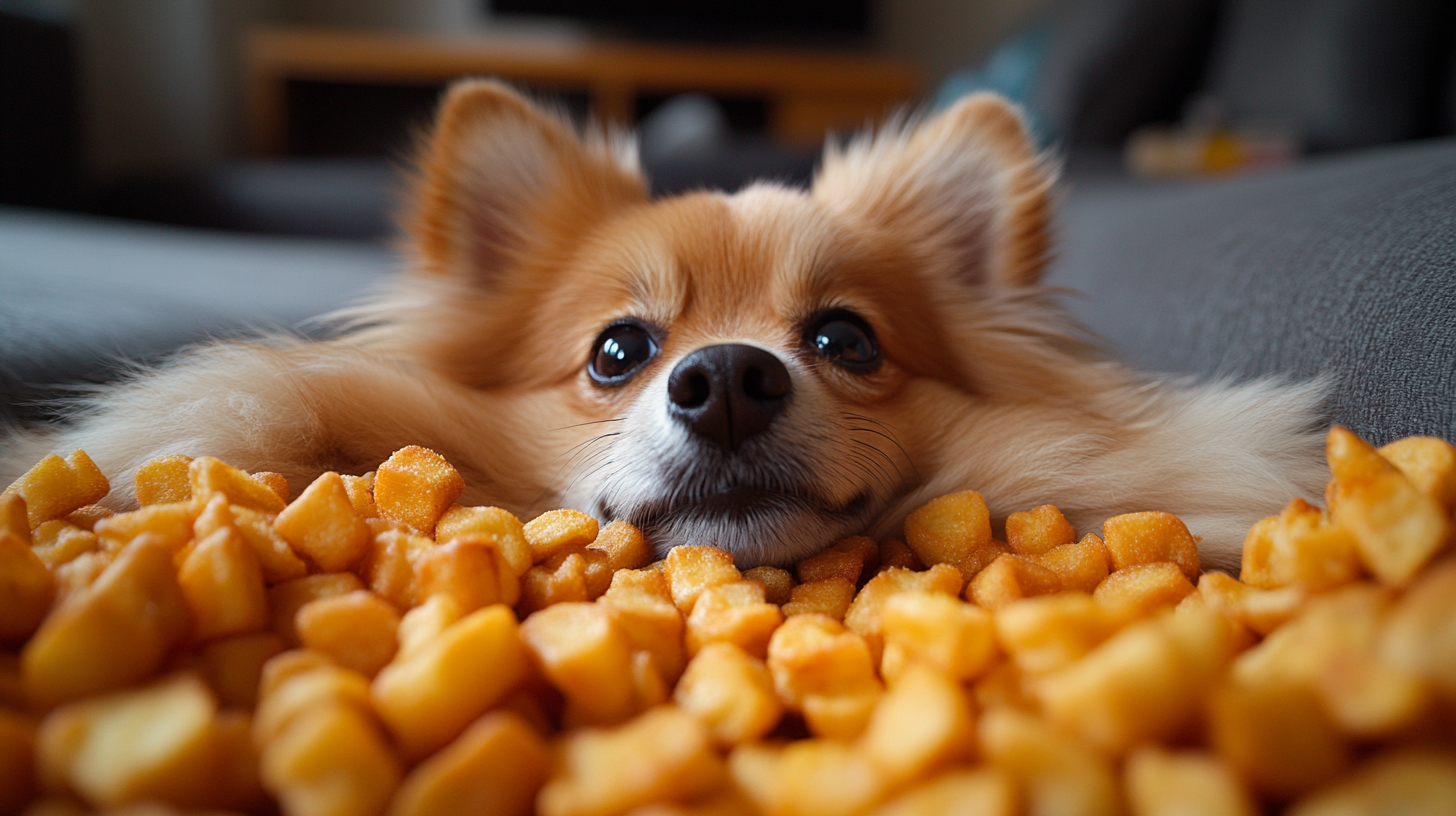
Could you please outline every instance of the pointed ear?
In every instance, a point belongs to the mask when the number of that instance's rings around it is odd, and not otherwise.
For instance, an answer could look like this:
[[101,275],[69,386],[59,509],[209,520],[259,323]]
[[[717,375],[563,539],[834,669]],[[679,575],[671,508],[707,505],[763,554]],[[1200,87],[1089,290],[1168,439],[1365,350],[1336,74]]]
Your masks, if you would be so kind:
[[968,284],[1022,284],[1036,282],[1045,267],[1048,242],[1049,191],[1054,175],[1037,156],[1022,118],[1012,105],[994,94],[974,94],[920,124],[886,126],[881,132],[859,136],[844,147],[828,147],[811,194],[825,206],[910,244],[908,248],[934,268]]
[[448,275],[461,275],[489,284],[538,246],[562,235],[580,235],[582,228],[619,207],[646,200],[645,184],[638,168],[635,145],[623,139],[619,145],[607,137],[581,139],[561,116],[536,107],[499,81],[467,80],[453,84],[444,97],[433,133],[424,149],[410,233],[425,268]]

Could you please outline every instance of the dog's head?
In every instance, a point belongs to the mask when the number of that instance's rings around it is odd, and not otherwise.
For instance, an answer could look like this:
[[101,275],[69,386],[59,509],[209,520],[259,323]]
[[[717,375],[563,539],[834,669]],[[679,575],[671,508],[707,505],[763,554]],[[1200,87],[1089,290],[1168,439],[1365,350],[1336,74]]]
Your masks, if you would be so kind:
[[1035,332],[1012,307],[1041,273],[1046,241],[1048,174],[1033,152],[1018,114],[994,96],[973,96],[932,119],[895,125],[829,151],[809,191],[762,183],[732,195],[707,192],[650,200],[631,148],[606,137],[586,138],[497,83],[469,81],[450,90],[424,161],[412,231],[419,268],[413,290],[429,308],[405,310],[412,353],[467,387],[533,397],[541,413],[537,480],[554,492],[549,499],[644,527],[660,551],[681,543],[711,543],[734,551],[741,564],[787,562],[868,526],[945,455],[936,428],[938,416],[979,395],[1056,388],[1024,377],[1016,338]]

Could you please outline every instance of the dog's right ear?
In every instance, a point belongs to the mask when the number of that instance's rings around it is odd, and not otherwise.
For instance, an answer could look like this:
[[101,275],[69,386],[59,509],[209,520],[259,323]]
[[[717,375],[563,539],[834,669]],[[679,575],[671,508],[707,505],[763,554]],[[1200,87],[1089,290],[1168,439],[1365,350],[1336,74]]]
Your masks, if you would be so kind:
[[543,242],[562,236],[580,235],[584,227],[620,206],[645,200],[646,191],[633,144],[604,137],[580,138],[561,116],[541,110],[498,81],[469,80],[453,84],[444,97],[433,133],[424,151],[411,228],[420,263],[428,270],[489,285]]

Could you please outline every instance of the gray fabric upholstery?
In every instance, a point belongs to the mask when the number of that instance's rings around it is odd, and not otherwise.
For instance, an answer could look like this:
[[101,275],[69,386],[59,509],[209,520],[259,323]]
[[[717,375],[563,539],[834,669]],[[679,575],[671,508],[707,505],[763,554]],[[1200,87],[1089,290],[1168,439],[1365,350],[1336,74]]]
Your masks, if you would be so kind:
[[67,383],[102,381],[116,374],[118,360],[152,361],[187,343],[244,332],[252,327],[293,328],[308,318],[341,307],[359,297],[396,267],[395,253],[379,244],[219,233],[0,207],[0,417],[32,418],[46,413],[38,401],[66,394]]
[[1151,187],[1116,183],[1073,188],[1060,214],[1060,253],[1047,282],[1087,293],[1068,302],[1075,314],[1133,364],[1156,371],[1189,374],[1331,376],[1336,387],[1330,407],[1333,419],[1380,443],[1409,434],[1430,434],[1456,440],[1456,138],[1315,160],[1284,171],[1225,181]]

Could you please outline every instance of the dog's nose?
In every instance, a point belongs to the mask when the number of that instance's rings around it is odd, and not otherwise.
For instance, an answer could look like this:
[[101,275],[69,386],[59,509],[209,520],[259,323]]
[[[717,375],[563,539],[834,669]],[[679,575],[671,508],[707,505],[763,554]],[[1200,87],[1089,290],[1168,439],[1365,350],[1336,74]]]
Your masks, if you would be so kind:
[[698,349],[681,360],[671,373],[668,382],[669,412],[693,431],[729,451],[734,451],[746,440],[765,430],[787,405],[792,387],[789,372],[776,356],[759,348],[744,344],[721,344]]

